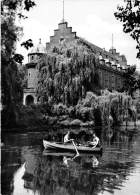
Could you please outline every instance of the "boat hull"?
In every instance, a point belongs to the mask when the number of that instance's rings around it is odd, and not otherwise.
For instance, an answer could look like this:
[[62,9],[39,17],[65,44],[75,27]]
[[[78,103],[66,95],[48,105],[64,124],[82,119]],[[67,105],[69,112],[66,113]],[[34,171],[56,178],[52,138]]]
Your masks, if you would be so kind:
[[[53,150],[57,151],[66,152],[75,152],[75,146],[74,148],[73,144],[62,144],[54,142],[50,142],[45,140],[43,140],[43,144],[45,149]],[[102,151],[102,147],[98,147],[94,148],[86,146],[81,145],[79,146],[80,145],[76,146],[76,147],[78,151],[84,153],[82,152],[89,153],[101,153]]]

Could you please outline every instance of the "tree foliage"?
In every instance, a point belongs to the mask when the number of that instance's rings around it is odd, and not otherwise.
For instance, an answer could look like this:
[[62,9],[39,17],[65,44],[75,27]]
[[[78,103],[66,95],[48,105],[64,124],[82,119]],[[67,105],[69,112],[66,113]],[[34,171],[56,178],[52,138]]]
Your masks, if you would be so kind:
[[33,43],[31,39],[27,39],[29,40],[23,42],[21,45],[22,46],[24,46],[27,50],[32,47],[33,47]]
[[25,18],[22,11],[23,10],[29,11],[35,4],[33,1],[29,0],[2,0],[1,5],[1,63],[2,91],[2,123],[4,122],[5,125],[11,125],[15,123],[18,116],[17,110],[16,109],[17,105],[21,102],[22,98],[22,89],[21,85],[22,83],[19,71],[17,65],[22,63],[23,57],[22,55],[18,54],[16,54],[16,43],[19,37],[21,36],[22,32],[22,28],[16,25],[16,21],[17,17],[21,18]]
[[123,23],[123,29],[125,33],[130,33],[131,37],[135,40],[137,44],[136,48],[138,49],[137,57],[140,58],[140,1],[138,0],[124,0],[125,4],[125,6],[118,6],[117,10],[119,11],[115,12],[115,17]]
[[37,95],[43,101],[49,101],[53,100],[56,103],[61,103],[68,105],[76,105],[79,99],[85,96],[86,91],[94,91],[95,68],[97,61],[95,56],[92,51],[81,43],[80,40],[75,40],[74,42],[68,43],[59,44],[55,46],[51,47],[47,54],[39,61],[38,66],[39,74],[38,78]]
[[106,90],[105,90],[102,95],[103,96],[100,96],[98,100],[99,104],[99,107],[101,111],[102,116],[102,120],[105,124],[109,125],[111,118],[113,119],[114,124],[118,125],[119,124],[120,124],[127,119],[128,121],[128,109],[132,109],[132,98],[128,95],[124,94],[126,93],[112,92],[112,93]]
[[114,92],[109,92],[108,90],[104,90],[102,94],[103,95],[98,96],[96,95],[92,92],[88,92],[86,93],[86,97],[84,98],[80,101],[78,103],[76,106],[76,113],[82,121],[86,116],[86,119],[94,121],[95,125],[99,125],[101,126],[102,124],[107,125],[109,125],[111,118],[115,125],[116,124],[121,124],[128,116],[128,109],[131,110],[132,110],[132,98],[124,93]]
[[124,81],[123,90],[127,92],[128,92],[129,95],[133,96],[133,92],[137,89],[140,89],[140,78],[139,74],[136,73],[136,66],[129,66],[131,67],[127,68],[126,72],[124,74],[124,79],[125,77]]

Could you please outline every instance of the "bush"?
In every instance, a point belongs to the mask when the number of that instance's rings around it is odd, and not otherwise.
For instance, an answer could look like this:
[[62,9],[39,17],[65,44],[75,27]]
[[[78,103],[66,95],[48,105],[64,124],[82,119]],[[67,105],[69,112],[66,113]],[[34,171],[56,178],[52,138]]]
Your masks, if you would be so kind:
[[68,114],[70,118],[76,118],[76,108],[74,106],[70,106],[68,109]]
[[57,104],[59,105],[54,105],[53,107],[53,111],[54,115],[60,116],[68,114],[68,110],[67,106],[61,103]]
[[82,99],[81,102],[80,100],[76,106],[76,116],[80,119],[84,121],[84,122],[90,120],[94,120],[93,113],[94,110],[97,106],[97,101],[98,99],[96,95],[92,92],[87,92],[86,95],[85,99]]
[[77,119],[76,119],[72,121],[71,121],[70,125],[75,126],[81,126],[83,122],[81,120]]
[[136,104],[137,113],[140,114],[140,101],[137,101]]

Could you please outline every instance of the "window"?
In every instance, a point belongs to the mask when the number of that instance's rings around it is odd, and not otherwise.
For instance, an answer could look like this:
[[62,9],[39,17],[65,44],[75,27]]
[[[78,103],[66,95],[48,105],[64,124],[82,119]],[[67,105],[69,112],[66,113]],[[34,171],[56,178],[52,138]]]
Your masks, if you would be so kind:
[[34,60],[34,56],[31,56],[31,60]]

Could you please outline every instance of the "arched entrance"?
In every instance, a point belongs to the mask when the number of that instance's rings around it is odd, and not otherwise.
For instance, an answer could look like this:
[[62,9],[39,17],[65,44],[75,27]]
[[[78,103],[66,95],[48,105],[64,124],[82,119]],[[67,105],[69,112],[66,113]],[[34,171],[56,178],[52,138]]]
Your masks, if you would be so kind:
[[32,95],[28,95],[27,97],[26,95],[26,105],[29,105],[34,104],[34,97]]

